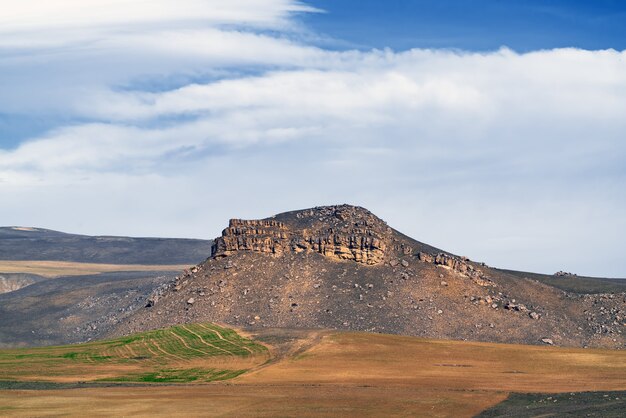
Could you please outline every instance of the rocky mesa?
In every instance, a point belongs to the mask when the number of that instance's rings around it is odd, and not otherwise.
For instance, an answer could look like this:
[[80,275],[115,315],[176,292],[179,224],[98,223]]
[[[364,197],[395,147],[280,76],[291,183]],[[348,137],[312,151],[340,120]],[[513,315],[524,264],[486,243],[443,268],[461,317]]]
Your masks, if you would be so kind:
[[570,276],[555,282],[554,277],[503,271],[438,249],[405,236],[364,208],[347,205],[336,205],[284,213],[262,220],[232,220],[214,244],[207,260],[154,291],[146,306],[115,329],[114,336],[186,322],[210,321],[248,328],[276,327],[295,328],[325,328],[401,334],[435,338],[515,343],[626,348],[626,285],[613,281],[605,288],[596,284],[592,291],[585,288],[586,279]]
[[283,222],[276,220],[246,220],[232,219],[229,226],[213,244],[211,257],[216,258],[227,257],[243,251],[250,251],[278,256],[287,253],[314,252],[336,260],[348,260],[369,265],[384,263],[386,251],[392,240],[392,230],[370,213],[345,206],[331,210],[307,211],[296,214],[296,219],[307,223],[306,227],[298,228],[290,228]]

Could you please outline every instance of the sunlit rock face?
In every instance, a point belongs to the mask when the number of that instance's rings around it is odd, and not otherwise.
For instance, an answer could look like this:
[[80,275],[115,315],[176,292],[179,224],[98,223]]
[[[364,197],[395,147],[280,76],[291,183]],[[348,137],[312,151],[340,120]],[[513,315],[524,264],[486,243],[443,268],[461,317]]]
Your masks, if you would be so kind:
[[343,205],[318,208],[290,213],[292,222],[282,222],[274,219],[254,220],[232,219],[220,238],[216,239],[212,249],[212,258],[227,257],[242,251],[251,251],[279,256],[286,253],[316,252],[330,258],[341,260],[350,260],[368,265],[375,265],[384,262],[386,253],[391,244],[391,229],[381,220],[363,208]]

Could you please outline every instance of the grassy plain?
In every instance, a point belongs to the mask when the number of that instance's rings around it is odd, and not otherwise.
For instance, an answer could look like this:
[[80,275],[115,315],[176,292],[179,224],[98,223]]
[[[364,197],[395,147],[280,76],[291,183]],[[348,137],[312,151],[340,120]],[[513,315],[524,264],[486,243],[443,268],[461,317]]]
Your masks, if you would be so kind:
[[19,273],[34,274],[49,278],[54,278],[66,276],[76,276],[96,274],[109,272],[134,271],[181,271],[190,265],[169,265],[107,264],[85,263],[57,261],[26,261],[0,260],[0,272],[5,273]]
[[[230,331],[230,339],[244,342],[234,345],[251,349],[254,353],[239,352],[228,355],[205,345],[188,331],[205,334],[196,327],[214,327],[205,324],[173,329],[193,348],[211,353],[205,355],[177,343],[178,338],[166,335],[173,330],[131,337],[125,341],[95,343],[82,350],[66,348],[3,351],[0,363],[0,379],[14,380],[21,378],[13,366],[28,371],[21,379],[63,382],[76,381],[78,368],[93,381],[141,382],[150,386],[73,389],[69,390],[24,390],[0,391],[0,416],[47,415],[79,416],[88,408],[92,416],[128,415],[137,416],[236,416],[240,417],[309,416],[388,416],[471,417],[497,404],[513,393],[559,393],[626,390],[626,353],[622,351],[577,349],[430,340],[402,336],[324,331],[301,331],[297,334],[284,330],[265,331],[255,337],[270,345],[269,352],[259,345]],[[155,383],[154,370],[194,368],[247,371],[227,381],[197,384],[216,379],[201,377],[186,383],[167,386]],[[52,369],[41,356],[44,350],[55,350],[55,360],[64,366]],[[153,339],[169,354],[159,354]],[[79,359],[84,364],[76,369],[70,366]],[[109,356],[127,359],[123,361],[100,358]],[[20,353],[40,356],[19,358]],[[169,384],[178,382],[175,376],[170,376]],[[220,339],[213,334],[211,345]],[[184,361],[171,357],[184,355]],[[44,362],[38,368],[33,365],[38,361]],[[130,363],[138,369],[126,369]]]

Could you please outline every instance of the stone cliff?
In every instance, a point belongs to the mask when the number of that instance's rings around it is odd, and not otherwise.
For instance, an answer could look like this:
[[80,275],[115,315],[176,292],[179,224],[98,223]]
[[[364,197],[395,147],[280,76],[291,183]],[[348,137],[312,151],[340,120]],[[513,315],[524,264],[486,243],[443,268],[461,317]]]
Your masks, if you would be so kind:
[[391,242],[391,230],[383,221],[364,209],[345,205],[326,208],[322,211],[301,212],[296,215],[297,222],[292,222],[292,226],[274,219],[256,220],[231,219],[228,227],[222,232],[222,236],[216,239],[212,248],[212,258],[227,257],[242,251],[249,251],[272,254],[277,256],[285,253],[316,252],[330,258],[353,261],[369,265],[375,265],[384,262],[387,249]]

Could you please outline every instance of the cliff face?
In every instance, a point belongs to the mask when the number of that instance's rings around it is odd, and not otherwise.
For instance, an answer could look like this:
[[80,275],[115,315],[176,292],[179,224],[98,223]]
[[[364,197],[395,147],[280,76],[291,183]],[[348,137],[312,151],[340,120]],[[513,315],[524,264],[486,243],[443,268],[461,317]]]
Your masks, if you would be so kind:
[[250,251],[278,256],[287,253],[315,252],[334,259],[349,260],[369,265],[375,265],[384,262],[387,249],[391,242],[391,229],[382,221],[364,209],[345,205],[327,208],[319,212],[302,212],[295,216],[299,221],[295,227],[288,227],[285,223],[275,220],[246,220],[232,219],[220,238],[215,239],[211,256],[215,258],[227,257],[243,251]]
[[232,219],[229,224],[229,227],[224,230],[221,237],[215,239],[211,252],[211,257],[216,258],[227,257],[241,251],[251,251],[275,255],[282,254],[287,246],[289,240],[286,225],[276,221],[263,220],[255,221]]

